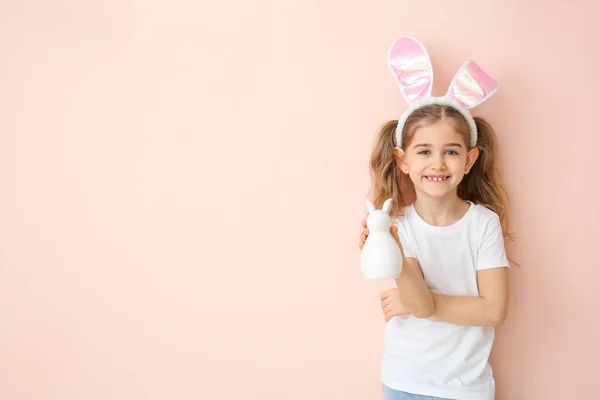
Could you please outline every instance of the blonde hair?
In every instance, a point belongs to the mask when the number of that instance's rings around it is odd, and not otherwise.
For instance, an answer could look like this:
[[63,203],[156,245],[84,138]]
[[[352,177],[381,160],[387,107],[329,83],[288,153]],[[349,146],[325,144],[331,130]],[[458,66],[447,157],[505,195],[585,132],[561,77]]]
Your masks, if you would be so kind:
[[[414,111],[408,118],[403,128],[402,143],[395,144],[395,132],[398,121],[394,120],[384,124],[377,135],[370,160],[370,167],[372,187],[369,193],[375,206],[379,209],[387,198],[393,198],[393,204],[390,215],[400,215],[403,207],[412,203],[414,196],[414,186],[407,175],[402,172],[394,157],[394,147],[398,146],[405,150],[410,143],[417,129],[421,127],[430,125],[442,119],[448,119],[463,137],[466,144],[470,143],[469,137],[470,133],[469,125],[461,113],[449,105],[426,105]],[[508,231],[508,217],[507,213],[508,195],[501,181],[497,163],[497,144],[495,132],[489,123],[478,117],[474,117],[478,134],[476,146],[479,150],[479,155],[471,170],[459,184],[457,191],[460,198],[486,207],[498,214],[503,230],[504,237],[512,240],[512,235]]]

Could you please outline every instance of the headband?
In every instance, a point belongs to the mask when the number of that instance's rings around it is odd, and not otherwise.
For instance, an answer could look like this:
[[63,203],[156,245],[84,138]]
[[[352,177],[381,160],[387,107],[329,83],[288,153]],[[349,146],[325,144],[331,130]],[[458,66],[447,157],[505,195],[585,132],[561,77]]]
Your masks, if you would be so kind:
[[470,146],[475,147],[477,140],[477,131],[475,122],[469,111],[493,95],[498,89],[498,84],[474,62],[469,60],[464,63],[454,77],[446,94],[441,97],[432,97],[433,75],[431,60],[423,44],[411,37],[406,36],[397,39],[391,47],[388,54],[388,65],[404,98],[409,106],[399,119],[396,131],[396,145],[401,146],[404,126],[408,117],[418,108],[428,105],[445,105],[450,106],[460,112],[466,120],[470,128]]

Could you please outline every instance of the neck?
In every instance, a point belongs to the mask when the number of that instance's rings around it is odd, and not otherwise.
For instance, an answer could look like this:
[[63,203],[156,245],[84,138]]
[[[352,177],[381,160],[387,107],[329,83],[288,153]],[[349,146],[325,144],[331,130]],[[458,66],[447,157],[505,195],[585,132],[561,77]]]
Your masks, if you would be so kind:
[[431,225],[438,226],[447,226],[456,222],[462,218],[469,208],[469,204],[463,200],[461,200],[455,192],[443,197],[437,198],[430,197],[421,193],[417,193],[416,200],[414,204],[415,209],[421,218]]

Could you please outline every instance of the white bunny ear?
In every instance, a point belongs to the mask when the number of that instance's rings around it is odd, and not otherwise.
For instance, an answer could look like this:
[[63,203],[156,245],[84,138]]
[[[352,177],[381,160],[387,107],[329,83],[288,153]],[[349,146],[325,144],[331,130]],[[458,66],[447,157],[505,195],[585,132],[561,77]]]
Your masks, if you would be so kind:
[[393,199],[391,197],[384,202],[382,209],[384,212],[389,214],[390,211],[392,206]]
[[471,109],[483,102],[493,95],[498,89],[498,84],[484,71],[473,61],[469,60],[464,63],[456,74],[451,83],[446,96],[451,98],[458,102],[463,107],[467,109]]
[[388,66],[392,74],[406,101],[409,105],[424,98],[431,96],[433,84],[433,74],[432,65],[427,51],[421,42],[409,36],[405,36],[398,39],[393,43],[388,53]]
[[371,201],[367,199],[366,202],[367,208],[369,212],[369,213],[375,210],[375,206],[374,205]]

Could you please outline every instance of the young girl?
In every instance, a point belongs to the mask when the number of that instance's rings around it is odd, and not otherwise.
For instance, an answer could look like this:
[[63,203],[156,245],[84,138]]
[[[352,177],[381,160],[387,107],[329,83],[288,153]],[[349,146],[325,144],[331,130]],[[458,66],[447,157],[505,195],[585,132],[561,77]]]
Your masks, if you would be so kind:
[[[386,123],[378,134],[371,160],[373,202],[379,209],[387,198],[393,198],[394,225],[391,230],[403,252],[403,268],[394,288],[381,293],[381,304],[386,324],[381,376],[387,400],[424,399],[494,400],[495,383],[488,360],[494,338],[494,328],[505,319],[508,301],[508,263],[504,246],[506,231],[506,194],[500,182],[496,164],[495,134],[490,125],[481,118],[473,118],[468,110],[490,97],[497,89],[496,83],[474,63],[468,62],[462,66],[444,97],[431,97],[432,72],[430,60],[422,44],[411,38],[400,38],[391,48],[388,62],[409,107],[399,120]],[[361,250],[368,233],[364,220],[360,246]],[[408,193],[414,194],[415,202],[406,206]]]

